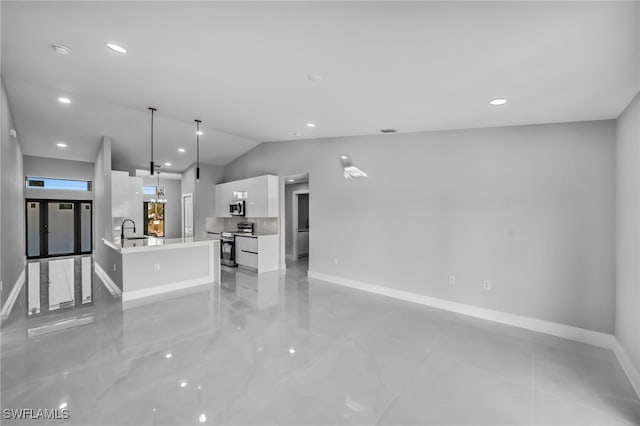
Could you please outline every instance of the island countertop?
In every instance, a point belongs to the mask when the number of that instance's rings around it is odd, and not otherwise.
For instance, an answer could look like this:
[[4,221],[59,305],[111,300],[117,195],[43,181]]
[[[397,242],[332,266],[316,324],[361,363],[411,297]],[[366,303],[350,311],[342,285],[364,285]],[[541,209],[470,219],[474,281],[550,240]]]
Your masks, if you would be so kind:
[[191,237],[165,238],[148,237],[147,238],[133,239],[125,239],[123,245],[119,238],[112,240],[106,238],[102,238],[104,244],[122,254],[162,249],[178,248],[180,246],[194,246],[216,244],[220,244],[215,240],[203,239],[199,239]]

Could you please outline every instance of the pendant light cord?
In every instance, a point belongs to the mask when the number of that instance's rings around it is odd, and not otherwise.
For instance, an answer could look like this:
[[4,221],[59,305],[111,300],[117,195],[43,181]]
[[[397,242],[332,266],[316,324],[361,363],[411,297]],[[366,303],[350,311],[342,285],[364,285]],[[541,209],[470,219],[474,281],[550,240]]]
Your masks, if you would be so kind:
[[197,148],[197,152],[196,173],[196,181],[199,181],[200,174],[199,165],[199,143],[200,129],[199,131],[201,120],[195,119],[196,125],[196,130]]
[[154,130],[154,112],[158,110],[157,109],[152,107],[147,108],[151,111],[151,151],[150,170],[150,174],[153,175],[155,167],[154,168],[153,154],[154,140],[153,142]]

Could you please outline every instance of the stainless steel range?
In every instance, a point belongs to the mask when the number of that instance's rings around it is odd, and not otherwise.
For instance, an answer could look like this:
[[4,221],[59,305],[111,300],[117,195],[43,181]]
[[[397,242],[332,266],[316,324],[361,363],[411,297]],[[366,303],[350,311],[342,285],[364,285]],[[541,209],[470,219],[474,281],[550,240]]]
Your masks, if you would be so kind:
[[237,231],[225,231],[220,233],[221,249],[221,263],[227,266],[237,266],[235,259],[235,234],[249,234],[253,233],[254,223],[242,222],[237,225]]

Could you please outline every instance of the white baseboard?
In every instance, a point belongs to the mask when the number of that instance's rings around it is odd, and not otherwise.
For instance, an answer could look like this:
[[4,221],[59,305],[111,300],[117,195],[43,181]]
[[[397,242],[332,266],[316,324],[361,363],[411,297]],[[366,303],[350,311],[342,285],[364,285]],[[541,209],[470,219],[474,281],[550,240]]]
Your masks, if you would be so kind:
[[122,295],[122,291],[120,289],[117,285],[97,262],[95,262],[94,265],[95,272],[110,293],[114,297],[119,297]]
[[25,282],[25,272],[26,268],[24,268],[15,283],[4,305],[0,311],[0,323],[7,319],[10,313]]
[[171,292],[208,284],[213,284],[213,279],[210,276],[199,278],[152,287],[144,289],[129,291],[124,291],[122,298],[123,302],[126,302],[142,298]]
[[615,339],[612,335],[600,332],[528,317],[497,311],[409,292],[389,288],[313,271],[309,271],[308,277],[352,288],[407,301],[487,320],[564,338],[605,348],[613,349]]
[[620,343],[618,339],[614,337],[613,340],[613,345],[612,349],[617,358],[621,365],[625,373],[629,379],[637,395],[640,397],[640,373]]

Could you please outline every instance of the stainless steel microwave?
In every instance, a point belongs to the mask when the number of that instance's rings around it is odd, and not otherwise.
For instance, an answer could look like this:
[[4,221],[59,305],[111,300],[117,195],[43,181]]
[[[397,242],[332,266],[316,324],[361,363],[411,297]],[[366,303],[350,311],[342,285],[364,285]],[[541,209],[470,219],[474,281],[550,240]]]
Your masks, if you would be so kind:
[[230,202],[229,207],[229,211],[230,215],[235,216],[244,216],[245,214],[245,201],[243,200],[235,200]]

